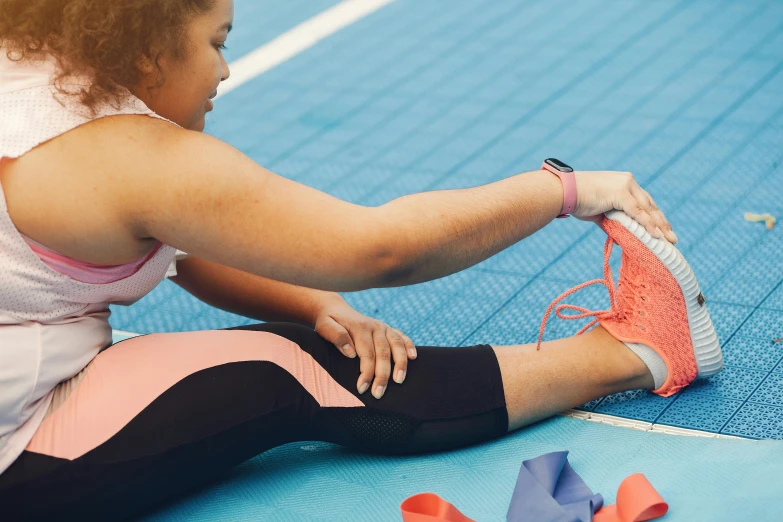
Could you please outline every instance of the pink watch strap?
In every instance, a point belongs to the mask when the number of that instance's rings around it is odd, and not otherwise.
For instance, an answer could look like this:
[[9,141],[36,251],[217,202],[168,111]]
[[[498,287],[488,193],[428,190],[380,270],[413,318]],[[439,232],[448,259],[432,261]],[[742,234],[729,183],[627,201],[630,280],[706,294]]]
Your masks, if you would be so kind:
[[544,162],[541,168],[557,175],[561,180],[564,191],[564,200],[560,215],[556,216],[559,218],[567,218],[575,210],[577,201],[577,195],[575,177],[574,172],[562,172]]

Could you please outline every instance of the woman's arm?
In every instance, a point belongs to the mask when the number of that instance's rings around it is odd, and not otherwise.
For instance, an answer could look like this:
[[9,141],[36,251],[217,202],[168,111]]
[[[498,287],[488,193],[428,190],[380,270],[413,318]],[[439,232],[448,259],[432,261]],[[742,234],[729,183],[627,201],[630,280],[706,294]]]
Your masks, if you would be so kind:
[[178,275],[172,280],[198,298],[216,307],[245,316],[265,321],[296,322],[313,328],[346,356],[353,358],[358,355],[360,359],[360,374],[357,381],[358,392],[363,394],[374,380],[376,398],[380,398],[376,387],[385,387],[392,374],[392,361],[394,366],[394,380],[402,384],[407,372],[408,358],[415,359],[417,354],[414,344],[407,335],[381,322],[363,315],[348,305],[339,294],[300,287],[267,279],[193,257],[177,263]]
[[293,322],[314,328],[320,312],[330,306],[345,302],[339,294],[301,287],[261,277],[191,256],[177,263],[177,276],[171,280],[199,299],[211,305],[226,311],[262,321]]
[[152,237],[202,259],[278,281],[322,290],[349,291],[413,283],[441,277],[471,266],[540,229],[558,214],[562,200],[562,187],[556,176],[546,172],[533,172],[474,189],[433,192],[404,197],[377,208],[354,205],[272,173],[223,142],[206,135],[175,129],[161,121],[135,122],[141,126],[134,141],[113,140],[127,146],[128,170],[116,176],[122,181],[115,200],[138,238]]
[[[135,120],[138,131],[110,140],[113,163],[128,166],[114,173],[113,202],[137,238],[153,237],[200,258],[279,281],[323,290],[348,291],[421,282],[454,273],[477,263],[542,228],[560,212],[563,196],[560,179],[545,171],[535,171],[476,188],[425,193],[403,197],[377,208],[351,204],[269,172],[229,145],[207,135],[176,129],[164,122]],[[637,219],[654,208],[649,196],[634,196],[633,190],[641,190],[628,173],[577,173],[577,189],[581,193],[575,215],[591,216],[615,208],[624,209]],[[659,219],[661,229],[668,223]]]

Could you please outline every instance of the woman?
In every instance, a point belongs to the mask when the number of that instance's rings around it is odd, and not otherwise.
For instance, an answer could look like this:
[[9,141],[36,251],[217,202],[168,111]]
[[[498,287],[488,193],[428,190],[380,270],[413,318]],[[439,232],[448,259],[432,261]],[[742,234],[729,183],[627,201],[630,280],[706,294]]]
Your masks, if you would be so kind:
[[[201,133],[218,86],[230,73],[221,52],[233,22],[233,0],[0,0],[0,284],[0,507],[3,517],[120,519],[209,480],[223,470],[275,446],[298,440],[323,440],[366,451],[395,454],[445,450],[492,439],[573,406],[614,392],[642,388],[670,396],[696,378],[716,374],[722,366],[720,348],[694,276],[672,244],[677,240],[666,218],[628,172],[558,172],[556,164],[477,188],[409,195],[374,209],[353,205],[270,173],[224,143]],[[610,293],[612,309],[595,313],[571,307],[601,323],[582,336],[528,346],[416,347],[404,333],[352,310],[336,292],[419,283],[460,271],[523,239],[565,212],[599,224],[607,234],[606,258],[615,242],[624,249],[618,288],[606,266],[604,281]],[[148,335],[111,346],[108,303],[131,303],[167,277],[212,305],[270,322],[240,329]]]

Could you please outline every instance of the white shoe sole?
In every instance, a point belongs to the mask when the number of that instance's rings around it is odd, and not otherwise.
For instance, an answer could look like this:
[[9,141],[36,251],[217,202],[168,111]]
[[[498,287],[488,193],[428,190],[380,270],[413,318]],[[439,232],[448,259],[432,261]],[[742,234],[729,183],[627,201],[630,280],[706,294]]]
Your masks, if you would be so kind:
[[707,310],[704,297],[700,290],[694,273],[680,252],[670,243],[664,239],[658,239],[649,234],[646,229],[623,211],[614,210],[604,214],[608,219],[618,222],[628,230],[644,244],[663,264],[671,273],[677,281],[684,296],[688,318],[688,324],[698,372],[698,378],[708,378],[720,372],[723,367],[723,357],[716,332]]

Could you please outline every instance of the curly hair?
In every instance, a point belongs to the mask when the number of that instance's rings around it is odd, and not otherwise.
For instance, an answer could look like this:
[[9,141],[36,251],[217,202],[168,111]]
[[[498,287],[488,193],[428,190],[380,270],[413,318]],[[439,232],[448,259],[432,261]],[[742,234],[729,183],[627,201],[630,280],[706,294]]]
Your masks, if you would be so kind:
[[141,72],[136,65],[145,58],[157,67],[160,73],[159,86],[164,80],[158,61],[162,53],[169,52],[176,60],[186,52],[184,35],[190,17],[207,11],[213,7],[215,0],[0,0],[0,47],[4,48],[9,59],[16,61],[40,59],[49,54],[55,58],[58,71],[53,83],[61,93],[68,94],[59,84],[62,79],[70,75],[85,76],[90,79],[90,85],[78,92],[81,103],[91,109],[104,102],[116,102],[123,92],[122,86],[137,85],[141,79]]

